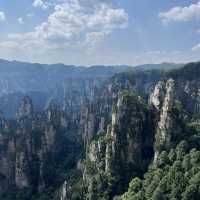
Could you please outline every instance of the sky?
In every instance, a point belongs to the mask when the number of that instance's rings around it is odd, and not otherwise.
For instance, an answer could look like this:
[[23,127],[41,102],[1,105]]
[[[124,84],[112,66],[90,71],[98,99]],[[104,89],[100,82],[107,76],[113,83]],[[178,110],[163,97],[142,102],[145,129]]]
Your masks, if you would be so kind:
[[183,63],[200,60],[200,0],[0,0],[0,59],[15,60],[44,63],[61,63],[77,65],[130,65],[135,65],[149,63],[174,62],[179,63]]

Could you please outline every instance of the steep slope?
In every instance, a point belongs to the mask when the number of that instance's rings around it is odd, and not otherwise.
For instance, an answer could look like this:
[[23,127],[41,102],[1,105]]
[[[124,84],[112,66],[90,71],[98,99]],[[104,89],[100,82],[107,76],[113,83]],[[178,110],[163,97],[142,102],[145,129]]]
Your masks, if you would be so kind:
[[[147,166],[153,155],[153,126],[150,121],[151,117],[151,113],[150,112],[143,103],[141,99],[133,94],[126,92],[119,95],[117,104],[113,107],[112,120],[111,125],[108,126],[107,133],[102,133],[94,139],[89,146],[84,175],[84,180],[88,190],[86,199],[111,199],[115,195],[124,191],[126,185],[133,176],[139,175],[139,176],[143,174]],[[101,193],[105,188],[108,193]],[[103,175],[104,180],[100,179]]]

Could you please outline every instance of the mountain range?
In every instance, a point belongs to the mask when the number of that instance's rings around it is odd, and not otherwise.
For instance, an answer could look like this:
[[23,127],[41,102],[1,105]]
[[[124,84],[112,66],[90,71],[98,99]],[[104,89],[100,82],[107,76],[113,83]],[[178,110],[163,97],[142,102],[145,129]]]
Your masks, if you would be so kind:
[[100,85],[101,83],[115,74],[127,71],[140,71],[155,69],[166,70],[174,68],[181,66],[180,64],[173,64],[169,63],[153,65],[137,66],[134,68],[130,66],[100,66],[82,67],[70,65],[58,64],[47,65],[47,64],[30,63],[13,61],[0,60],[0,87],[2,88],[0,92],[0,110],[5,113],[7,117],[13,117],[17,110],[17,106],[20,102],[20,100],[23,96],[28,95],[35,100],[35,105],[37,110],[43,109],[48,99],[53,98],[57,101],[61,101],[63,94],[61,94],[63,90],[64,85],[66,86],[74,83],[74,87],[81,88],[82,82],[88,82],[94,80]]
[[0,105],[5,114],[0,113],[0,199],[7,200],[103,200],[173,200],[195,200],[200,198],[200,183],[199,179],[200,157],[200,62],[178,65],[165,63],[158,65],[148,65],[132,67],[124,66],[113,67],[97,66],[88,68],[60,65],[49,65],[31,64],[16,62],[1,61],[0,69],[1,91]]

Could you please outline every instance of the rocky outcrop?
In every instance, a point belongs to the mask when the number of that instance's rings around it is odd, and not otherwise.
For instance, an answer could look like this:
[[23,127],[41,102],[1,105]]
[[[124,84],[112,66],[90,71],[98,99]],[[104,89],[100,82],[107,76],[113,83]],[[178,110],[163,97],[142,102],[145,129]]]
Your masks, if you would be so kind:
[[165,94],[165,85],[163,81],[159,81],[156,85],[154,90],[150,96],[149,102],[151,106],[152,105],[157,109],[155,110],[160,110],[163,103],[164,98]]
[[[145,159],[147,164],[150,161],[153,155],[153,127],[149,120],[150,116],[150,113],[143,103],[142,99],[134,94],[128,92],[124,92],[119,95],[117,103],[113,108],[111,124],[107,128],[107,133],[104,132],[102,135],[94,139],[91,143],[89,147],[87,162],[90,163],[89,166],[86,166],[84,177],[85,182],[88,186],[88,190],[95,186],[90,185],[94,182],[96,184],[95,176],[89,173],[92,165],[96,171],[96,175],[104,173],[113,178],[125,184],[128,180],[140,171],[145,170],[145,166],[143,164],[143,160]],[[112,187],[119,192],[124,189],[120,185],[116,183],[112,183]],[[150,154],[146,154],[147,151]]]
[[163,148],[165,148],[170,145],[172,141],[172,137],[174,133],[174,129],[176,126],[172,111],[175,101],[175,83],[173,79],[170,79],[165,82],[159,82],[156,86],[154,91],[150,97],[150,102],[149,100],[150,105],[153,105],[156,110],[158,114],[158,118],[156,132],[154,160],[155,164],[160,151]]
[[103,171],[105,168],[105,155],[106,145],[106,141],[103,135],[101,139],[101,136],[98,136],[98,138],[92,141],[90,145],[89,146],[89,150],[88,157],[90,161],[95,163],[98,170],[102,169]]
[[160,135],[160,141],[161,145],[166,145],[170,143],[173,130],[173,123],[171,115],[170,117],[170,112],[171,112],[174,105],[174,103],[175,95],[174,97],[175,91],[175,85],[173,80],[171,79],[166,82],[166,90],[164,99],[162,107],[160,116],[160,120],[158,123],[158,131]]

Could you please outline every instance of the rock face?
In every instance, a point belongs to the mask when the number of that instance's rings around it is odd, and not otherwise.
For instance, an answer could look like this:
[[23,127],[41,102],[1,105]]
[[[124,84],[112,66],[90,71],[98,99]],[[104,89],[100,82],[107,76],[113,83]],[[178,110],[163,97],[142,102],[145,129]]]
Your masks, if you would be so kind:
[[[195,79],[170,74],[163,77],[157,72],[141,72],[137,73],[122,73],[101,84],[93,79],[72,81],[68,79],[62,87],[52,89],[53,93],[43,112],[35,112],[30,97],[25,97],[22,101],[18,112],[17,119],[9,120],[4,118],[3,114],[0,115],[0,198],[2,193],[13,188],[20,192],[27,189],[34,194],[48,194],[50,188],[54,188],[59,200],[76,199],[86,199],[90,200],[111,199],[116,195],[123,193],[126,189],[129,181],[136,176],[142,178],[152,160],[157,165],[157,158],[162,150],[168,150],[177,139],[177,135],[181,133],[182,124],[178,123],[176,106],[177,102],[181,103],[188,116],[196,117],[195,113],[199,116],[200,108],[200,86],[199,75]],[[80,185],[82,190],[77,192]],[[76,196],[79,192],[81,195],[76,198]],[[54,199],[52,196],[47,198]]]
[[96,166],[98,170],[103,169],[104,171],[105,167],[105,163],[104,161],[105,155],[106,143],[104,139],[99,137],[97,140],[92,141],[90,145],[89,146],[89,150],[88,157],[90,161],[96,163]]
[[20,117],[24,117],[31,116],[31,115],[33,112],[33,107],[32,100],[27,96],[25,97],[24,97],[21,103],[21,105],[17,114],[19,118]]
[[172,118],[170,115],[170,111],[171,111],[174,105],[174,101],[175,87],[174,80],[171,79],[166,82],[166,90],[164,99],[161,111],[160,120],[158,124],[158,130],[157,130],[160,134],[160,141],[161,145],[164,145],[170,143],[171,139],[173,123]]
[[[4,119],[3,115],[0,115],[0,163],[1,161],[0,170],[0,198],[3,193],[12,190],[11,187],[16,187],[17,190],[21,190],[28,188],[34,193],[41,192],[43,191],[55,182],[59,175],[55,169],[62,171],[62,164],[64,168],[65,166],[63,163],[70,153],[73,153],[73,148],[77,149],[77,144],[73,144],[72,140],[69,144],[68,138],[66,135],[67,130],[65,126],[63,126],[62,120],[64,116],[61,110],[59,110],[57,106],[51,102],[44,113],[35,113],[33,108],[31,99],[29,97],[25,97],[22,101],[19,111],[17,120],[8,120]],[[72,162],[76,165],[76,159]],[[72,149],[71,145],[74,145]]]
[[191,116],[195,117],[199,117],[198,114],[200,111],[200,100],[199,95],[200,95],[199,91],[200,85],[200,63],[198,62],[196,63],[189,63],[179,70],[172,71],[167,74],[167,76],[173,78],[175,81],[175,93],[176,99],[180,101],[182,104],[184,108],[188,113]]
[[[121,106],[119,102],[119,111],[112,113],[113,104],[116,104],[121,90],[127,89],[133,91],[140,91],[143,87],[148,88],[156,81],[153,76],[147,84],[145,76],[141,75],[142,79],[138,78],[135,82],[135,76],[130,76],[126,81],[127,75],[116,77],[102,85],[102,80],[87,79],[85,80],[66,80],[66,84],[62,82],[62,87],[53,88],[52,96],[56,103],[60,102],[59,107],[52,101],[49,101],[43,112],[35,112],[31,98],[27,96],[22,100],[17,113],[17,119],[7,120],[1,114],[0,127],[0,159],[1,163],[0,168],[0,190],[4,191],[8,190],[12,187],[16,187],[18,191],[27,188],[36,193],[41,192],[53,185],[59,179],[60,185],[64,182],[65,177],[62,178],[58,175],[65,170],[77,164],[78,156],[83,155],[82,142],[86,150],[91,143],[89,156],[92,162],[96,162],[98,169],[108,173],[113,166],[112,159],[117,160],[113,151],[118,151],[122,154],[121,157],[127,157],[127,161],[125,165],[134,161],[130,152],[135,148],[132,141],[123,148],[117,144],[120,139],[114,124],[116,114],[116,126],[121,123],[125,119],[118,118],[121,114]],[[70,160],[69,165],[63,164],[67,158],[75,154],[77,158]],[[119,129],[125,129],[121,124]],[[110,142],[113,150],[110,152]],[[112,119],[113,123],[109,125]],[[97,137],[96,141],[92,140]],[[114,136],[116,140],[113,140]]]
[[153,92],[150,96],[150,98],[149,103],[154,106],[157,110],[160,110],[163,103],[164,98],[165,94],[165,85],[163,81],[159,81],[156,85],[154,90]]
[[112,156],[115,160],[119,159],[122,164],[128,163],[131,164],[139,164],[142,152],[142,139],[144,132],[143,126],[147,121],[147,115],[145,110],[140,103],[137,97],[126,95],[128,96],[121,96],[118,100],[117,105],[114,109],[112,116],[111,130],[110,133],[108,131],[107,137],[111,137]]
[[[145,159],[148,164],[153,156],[153,127],[149,120],[151,115],[148,109],[143,104],[141,99],[133,94],[128,93],[119,94],[119,98],[116,105],[113,108],[112,118],[111,123],[107,128],[107,132],[96,138],[92,141],[89,147],[88,158],[88,162],[97,170],[97,174],[100,173],[104,173],[108,175],[108,180],[110,176],[119,181],[121,184],[111,183],[114,190],[120,192],[124,190],[122,183],[126,184],[128,180],[141,170],[141,171],[145,169],[145,167],[142,160]],[[88,185],[88,190],[92,190],[91,188],[95,187],[93,183],[97,184],[95,180],[95,176],[90,173],[88,166],[86,166],[84,179]]]
[[166,147],[170,145],[173,135],[174,129],[172,129],[176,127],[175,121],[173,117],[172,110],[175,103],[175,83],[173,79],[170,79],[165,82],[159,82],[156,86],[154,91],[150,97],[150,102],[149,100],[150,105],[153,105],[155,109],[158,114],[158,119],[156,132],[155,149],[154,162],[156,162],[159,152],[161,149]]

